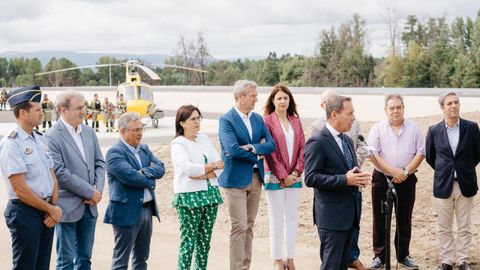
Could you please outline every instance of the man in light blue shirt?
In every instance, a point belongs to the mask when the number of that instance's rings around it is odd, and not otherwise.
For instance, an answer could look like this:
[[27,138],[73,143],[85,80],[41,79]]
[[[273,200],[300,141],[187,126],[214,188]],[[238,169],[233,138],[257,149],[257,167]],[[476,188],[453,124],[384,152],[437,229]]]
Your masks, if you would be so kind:
[[13,110],[17,123],[16,129],[0,141],[0,169],[2,177],[6,182],[8,201],[5,211],[5,220],[11,234],[12,242],[13,269],[49,269],[50,260],[53,237],[53,227],[59,222],[62,215],[61,209],[57,206],[58,192],[57,180],[53,172],[53,162],[47,145],[41,133],[33,128],[42,122],[43,113],[40,102],[41,92],[39,86],[33,86],[10,91],[7,96],[9,104]]

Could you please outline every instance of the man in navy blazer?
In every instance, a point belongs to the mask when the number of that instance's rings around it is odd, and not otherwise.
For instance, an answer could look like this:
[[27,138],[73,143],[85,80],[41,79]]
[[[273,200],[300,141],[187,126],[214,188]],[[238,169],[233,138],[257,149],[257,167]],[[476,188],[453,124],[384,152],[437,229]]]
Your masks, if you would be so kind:
[[[434,170],[434,184],[433,189],[438,221],[441,264],[438,269],[445,270],[453,269],[454,262],[461,270],[472,269],[469,257],[469,250],[472,238],[471,221],[471,214],[474,200],[473,196],[477,194],[478,187],[475,169],[480,160],[480,132],[477,123],[463,119],[459,117],[460,105],[459,98],[455,92],[450,92],[439,97],[439,103],[445,118],[437,124],[429,127],[426,140],[426,160]],[[457,237],[454,241],[452,230],[452,222],[455,214],[457,225]]]
[[112,263],[112,269],[127,269],[130,255],[132,252],[132,269],[147,269],[147,260],[149,256],[150,242],[152,231],[152,214],[160,221],[154,190],[156,185],[156,179],[160,179],[165,173],[164,164],[158,160],[146,144],[140,144],[144,129],[139,115],[135,113],[124,113],[119,119],[118,123],[121,139],[107,152],[106,159],[109,190],[109,202],[106,212],[104,222],[113,225],[115,241]]
[[59,197],[58,204],[62,208],[63,214],[61,221],[56,227],[55,231],[57,238],[56,248],[57,254],[57,270],[80,269],[86,270],[91,268],[91,260],[96,224],[98,213],[97,206],[102,198],[105,178],[105,163],[97,137],[94,130],[86,125],[82,125],[84,116],[84,97],[79,91],[70,90],[61,93],[56,97],[55,106],[60,118],[57,122],[45,135],[54,163],[54,168],[59,184]]
[[370,174],[364,173],[359,170],[352,139],[343,134],[350,130],[355,119],[353,106],[350,98],[336,95],[329,98],[326,105],[327,124],[319,133],[308,140],[305,147],[305,182],[308,187],[314,188],[314,204],[313,209],[314,222],[317,226],[321,243],[320,248],[320,256],[322,263],[320,270],[342,270],[347,269],[349,260],[353,229],[359,226],[360,205],[357,204],[358,187],[363,187],[369,184],[371,180]]
[[274,142],[265,125],[262,118],[259,114],[252,112],[257,101],[257,85],[253,81],[239,80],[234,84],[234,97],[236,102],[234,108],[222,115],[219,121],[219,138],[221,145],[221,157],[225,165],[223,173],[219,177],[219,185],[224,188],[228,204],[232,227],[230,237],[230,270],[250,269],[253,234],[253,227],[259,204],[264,173],[263,156],[272,153],[275,147]]

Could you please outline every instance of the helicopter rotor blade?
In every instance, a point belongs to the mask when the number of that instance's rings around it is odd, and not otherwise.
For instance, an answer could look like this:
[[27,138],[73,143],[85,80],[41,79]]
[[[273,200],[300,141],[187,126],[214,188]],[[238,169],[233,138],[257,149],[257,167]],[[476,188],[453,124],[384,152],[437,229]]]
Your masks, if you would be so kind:
[[117,63],[113,64],[113,63],[111,64],[106,64],[92,65],[73,67],[69,68],[61,69],[50,71],[42,72],[34,74],[36,76],[37,76],[54,73],[67,71],[72,70],[82,69],[91,68],[103,67],[112,66],[121,66],[125,64],[126,63]]
[[138,64],[134,64],[132,65],[141,69],[153,80],[159,80],[161,79],[158,74],[149,68],[143,65]]
[[168,64],[161,64],[158,66],[161,66],[169,68],[174,68],[187,70],[199,72],[208,73],[209,71],[196,68],[187,67],[183,66],[172,65]]

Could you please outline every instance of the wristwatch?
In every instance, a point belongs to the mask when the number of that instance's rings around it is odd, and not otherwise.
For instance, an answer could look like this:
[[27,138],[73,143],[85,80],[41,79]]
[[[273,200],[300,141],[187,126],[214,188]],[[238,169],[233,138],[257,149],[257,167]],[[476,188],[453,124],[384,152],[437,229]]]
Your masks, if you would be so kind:
[[297,173],[294,171],[292,171],[291,175],[294,175],[292,176],[297,177]]
[[402,167],[402,169],[404,173],[404,174],[408,176],[409,174],[408,168],[407,170],[405,167]]

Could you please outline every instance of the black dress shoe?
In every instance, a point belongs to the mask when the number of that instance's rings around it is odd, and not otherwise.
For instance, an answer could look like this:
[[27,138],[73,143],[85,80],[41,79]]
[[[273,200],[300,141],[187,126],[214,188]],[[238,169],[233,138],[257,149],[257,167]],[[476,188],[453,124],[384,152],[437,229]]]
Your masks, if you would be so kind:
[[458,269],[461,270],[471,270],[473,269],[470,263],[468,262],[463,262],[463,263],[459,265]]
[[453,270],[453,266],[448,264],[443,263],[436,269],[439,270]]

